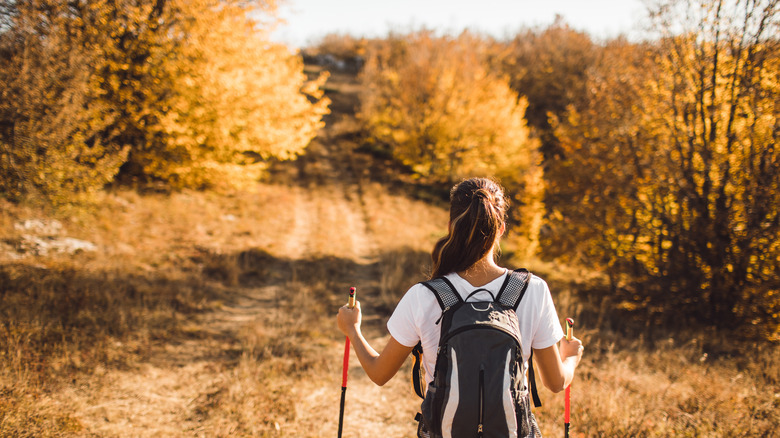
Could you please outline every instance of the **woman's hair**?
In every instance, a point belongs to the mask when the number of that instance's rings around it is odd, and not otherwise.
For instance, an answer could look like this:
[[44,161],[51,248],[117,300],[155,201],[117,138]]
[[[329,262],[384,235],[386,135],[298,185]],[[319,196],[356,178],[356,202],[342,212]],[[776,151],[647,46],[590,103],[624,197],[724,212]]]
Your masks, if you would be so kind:
[[433,268],[431,278],[465,270],[485,256],[496,243],[506,219],[507,203],[503,189],[497,182],[487,178],[472,178],[463,181],[453,187],[450,192],[450,222],[448,235],[437,242],[432,251]]

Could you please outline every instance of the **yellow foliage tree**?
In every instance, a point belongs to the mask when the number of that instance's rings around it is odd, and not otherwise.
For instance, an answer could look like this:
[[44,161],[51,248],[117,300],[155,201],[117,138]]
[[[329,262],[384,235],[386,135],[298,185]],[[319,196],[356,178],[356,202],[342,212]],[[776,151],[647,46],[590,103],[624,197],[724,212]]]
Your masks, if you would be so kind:
[[145,173],[185,186],[201,186],[224,182],[234,185],[257,179],[264,168],[264,163],[268,158],[291,159],[301,153],[322,125],[321,117],[328,112],[328,100],[323,98],[321,88],[326,76],[313,81],[307,81],[300,57],[291,53],[286,46],[269,42],[268,35],[271,25],[259,26],[257,15],[260,11],[272,20],[275,12],[274,2],[259,2],[260,10],[247,8],[246,2],[228,2],[211,0],[183,1],[174,2],[182,17],[176,29],[180,37],[177,42],[176,56],[161,65],[162,75],[173,79],[168,99],[162,102],[166,108],[151,108],[159,112],[158,123],[146,131],[147,147],[134,153],[132,158],[142,165]]
[[320,89],[325,77],[308,82],[299,57],[283,46],[269,42],[268,33],[276,23],[276,1],[210,0],[73,1],[43,0],[32,2],[11,2],[0,5],[0,115],[0,191],[13,199],[36,191],[66,200],[73,194],[99,189],[117,175],[162,179],[175,186],[204,187],[220,184],[233,186],[256,178],[268,158],[289,159],[302,152],[322,124],[321,118],[329,109]]
[[592,72],[591,103],[559,123],[558,132],[566,159],[555,165],[550,179],[551,190],[558,190],[570,202],[560,202],[551,216],[550,246],[563,255],[578,255],[591,265],[606,267],[613,281],[613,290],[627,308],[646,308],[658,323],[670,324],[684,316],[721,327],[747,329],[749,333],[777,337],[780,326],[780,298],[774,293],[780,286],[780,222],[776,206],[780,204],[780,154],[776,148],[780,118],[780,85],[778,81],[780,44],[771,34],[778,24],[777,8],[766,2],[699,2],[668,2],[656,15],[658,29],[664,32],[658,42],[645,47],[624,43],[609,47]]
[[66,1],[46,2],[11,2],[0,7],[0,125],[0,194],[13,200],[28,196],[42,196],[49,204],[60,205],[86,199],[93,192],[112,180],[127,157],[128,148],[123,145],[106,142],[100,133],[115,120],[116,114],[98,98],[93,89],[93,70],[97,64],[93,55],[82,43],[87,32],[71,14]]
[[559,15],[552,24],[543,30],[531,29],[518,33],[511,41],[497,43],[498,53],[494,62],[497,68],[505,72],[510,79],[510,86],[519,94],[526,97],[528,101],[525,117],[534,137],[540,138],[540,147],[545,161],[559,158],[558,142],[550,125],[550,116],[559,117],[563,115],[569,105],[577,106],[582,101],[587,89],[587,73],[597,53],[597,47],[587,34],[570,28]]
[[534,251],[539,222],[542,190],[540,160],[536,142],[529,139],[529,132],[523,117],[527,104],[525,98],[519,98],[510,88],[506,79],[488,68],[488,43],[466,31],[457,37],[436,37],[428,30],[401,36],[392,35],[369,46],[366,64],[360,76],[364,91],[358,116],[366,126],[370,141],[389,150],[394,157],[422,176],[449,183],[468,176],[485,175],[500,177],[521,203],[519,211],[525,232],[531,243],[525,247]]

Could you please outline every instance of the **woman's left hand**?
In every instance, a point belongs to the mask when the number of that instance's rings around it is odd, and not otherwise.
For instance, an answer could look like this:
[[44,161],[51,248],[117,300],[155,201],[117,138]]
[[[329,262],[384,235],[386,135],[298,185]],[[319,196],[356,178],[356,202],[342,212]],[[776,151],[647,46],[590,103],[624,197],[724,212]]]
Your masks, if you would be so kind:
[[355,302],[355,308],[349,308],[346,304],[339,309],[337,320],[338,327],[345,336],[350,337],[359,330],[362,319],[362,314],[359,300]]

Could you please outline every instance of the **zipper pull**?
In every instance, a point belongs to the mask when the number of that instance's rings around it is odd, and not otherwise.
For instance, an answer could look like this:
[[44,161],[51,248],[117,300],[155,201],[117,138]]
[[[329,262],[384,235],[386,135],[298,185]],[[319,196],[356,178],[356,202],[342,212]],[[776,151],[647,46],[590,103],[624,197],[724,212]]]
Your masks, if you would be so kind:
[[483,435],[483,425],[480,423],[477,430],[478,437],[482,437]]
[[444,315],[444,313],[450,309],[450,306],[448,306],[444,308],[439,318],[435,321],[435,325],[438,325],[442,319]]

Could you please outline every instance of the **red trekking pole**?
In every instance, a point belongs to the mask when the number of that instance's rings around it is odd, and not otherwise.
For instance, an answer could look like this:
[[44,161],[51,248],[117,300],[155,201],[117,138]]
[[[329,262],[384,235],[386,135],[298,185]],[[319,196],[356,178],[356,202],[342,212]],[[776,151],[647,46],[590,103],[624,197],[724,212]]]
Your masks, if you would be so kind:
[[[347,381],[349,361],[350,341],[348,336],[345,341],[345,345],[343,361],[342,384],[340,404],[340,408],[338,430],[338,438],[342,437],[343,418],[344,414],[346,389],[347,389]],[[355,304],[355,298],[356,288],[352,286],[349,291],[348,306],[350,308],[354,308]]]
[[[570,418],[570,400],[571,384],[565,388],[565,409],[564,418],[565,434],[565,438],[569,438]],[[566,337],[567,341],[571,341],[572,337],[574,322],[572,318],[566,318]]]

